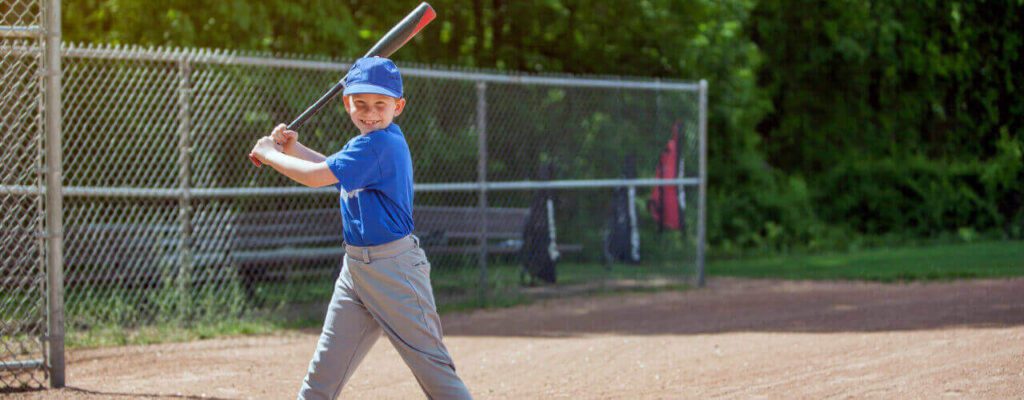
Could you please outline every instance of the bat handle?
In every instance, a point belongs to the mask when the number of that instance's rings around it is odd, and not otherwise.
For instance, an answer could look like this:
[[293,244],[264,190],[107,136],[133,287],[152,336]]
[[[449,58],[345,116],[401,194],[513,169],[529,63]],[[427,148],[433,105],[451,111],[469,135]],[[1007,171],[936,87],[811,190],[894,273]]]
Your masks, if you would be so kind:
[[[301,127],[311,116],[315,114],[321,109],[344,89],[344,82],[347,77],[347,74],[326,93],[287,126],[288,130],[294,131]],[[263,166],[261,162],[251,154],[249,156],[250,161],[257,167]]]
[[303,125],[310,117],[316,113],[344,89],[344,84],[347,74],[326,93],[287,126],[288,131],[289,130],[295,131]]

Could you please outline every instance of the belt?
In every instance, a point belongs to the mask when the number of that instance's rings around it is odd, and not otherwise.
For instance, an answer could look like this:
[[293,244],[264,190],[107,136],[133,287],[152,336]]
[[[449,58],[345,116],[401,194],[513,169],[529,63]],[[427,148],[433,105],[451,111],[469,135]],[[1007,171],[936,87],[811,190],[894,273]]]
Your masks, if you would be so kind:
[[357,246],[346,243],[345,248],[346,255],[356,260],[369,264],[372,260],[393,257],[419,246],[419,239],[413,235],[408,235],[400,239],[380,245],[372,246]]

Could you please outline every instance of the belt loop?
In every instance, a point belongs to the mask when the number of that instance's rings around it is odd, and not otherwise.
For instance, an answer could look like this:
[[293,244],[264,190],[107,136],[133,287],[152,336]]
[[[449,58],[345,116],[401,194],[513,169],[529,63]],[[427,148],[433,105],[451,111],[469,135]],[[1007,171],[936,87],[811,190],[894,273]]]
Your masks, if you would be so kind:
[[414,242],[417,248],[418,247],[420,246],[420,242],[417,236],[413,235],[410,235],[410,236]]
[[369,264],[371,261],[368,247],[363,247],[362,250],[362,255],[365,263]]

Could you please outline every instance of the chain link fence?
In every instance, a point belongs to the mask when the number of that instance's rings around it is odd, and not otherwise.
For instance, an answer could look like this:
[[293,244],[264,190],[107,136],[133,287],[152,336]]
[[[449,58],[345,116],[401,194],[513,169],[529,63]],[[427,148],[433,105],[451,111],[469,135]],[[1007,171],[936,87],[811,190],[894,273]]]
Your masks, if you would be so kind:
[[50,376],[46,355],[48,350],[59,352],[56,362],[63,363],[63,347],[49,348],[48,339],[62,336],[62,331],[53,332],[48,322],[59,322],[60,314],[52,321],[47,317],[48,294],[61,293],[48,285],[47,257],[55,255],[48,251],[48,229],[59,231],[59,221],[54,225],[47,214],[53,203],[44,194],[46,185],[59,181],[59,171],[48,178],[46,148],[48,119],[47,110],[59,96],[59,91],[49,91],[57,86],[49,86],[52,71],[59,70],[59,55],[47,51],[52,39],[59,43],[59,29],[47,30],[48,21],[56,20],[56,1],[0,0],[0,88],[0,141],[3,145],[0,158],[0,268],[0,387],[18,390],[44,387],[48,377],[61,385],[62,375]]
[[[343,75],[349,63],[323,59],[289,59],[211,50],[70,45],[63,49],[64,262],[68,337],[88,332],[199,324],[262,315],[292,316],[301,304],[326,304],[343,255],[337,192],[299,187],[268,168],[254,168],[245,157],[254,143],[277,123],[290,121]],[[691,283],[702,279],[704,85],[697,83],[547,75],[539,76],[428,68],[402,64],[408,107],[398,119],[412,150],[415,173],[416,232],[433,262],[432,281],[442,309],[596,287],[662,281]],[[308,121],[300,132],[299,141],[328,155],[340,149],[356,132],[338,102]],[[680,188],[681,230],[659,229],[646,202],[653,186]],[[3,185],[38,185],[36,137],[21,135],[11,139],[25,141],[26,151],[3,152],[5,158],[25,159],[24,171],[9,178],[5,168]],[[628,214],[639,260],[619,261],[608,252],[613,221]],[[5,203],[24,207],[15,213],[5,206],[3,222],[18,221],[28,232],[39,228],[39,201],[1,192]],[[14,259],[4,258],[3,278],[28,276],[14,268],[38,270],[43,262],[35,243]],[[654,180],[664,148],[678,131],[680,173]],[[556,285],[539,285],[545,273],[523,263],[538,254],[558,254]],[[35,59],[5,42],[4,57],[31,63]],[[3,317],[23,324],[29,316],[12,311],[5,294]],[[43,300],[26,289],[20,303],[36,304]],[[39,241],[4,238],[4,246]],[[531,243],[537,237],[546,237],[543,252]],[[615,213],[615,204],[629,203],[627,214]],[[28,116],[23,124],[38,124],[35,116]],[[39,279],[24,284],[37,290]],[[4,93],[5,108],[14,97]]]

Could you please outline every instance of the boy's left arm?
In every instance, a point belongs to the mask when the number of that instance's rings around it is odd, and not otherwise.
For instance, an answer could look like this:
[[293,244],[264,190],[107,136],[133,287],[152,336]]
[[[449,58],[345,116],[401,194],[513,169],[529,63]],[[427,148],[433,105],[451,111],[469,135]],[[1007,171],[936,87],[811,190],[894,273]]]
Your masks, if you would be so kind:
[[277,148],[271,135],[260,139],[253,148],[252,154],[264,164],[270,166],[282,174],[299,183],[309,187],[320,187],[338,183],[338,179],[331,171],[325,162],[315,163],[285,154]]

